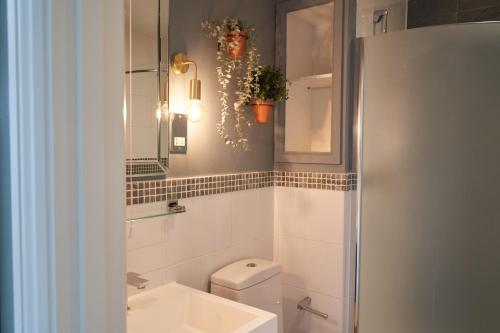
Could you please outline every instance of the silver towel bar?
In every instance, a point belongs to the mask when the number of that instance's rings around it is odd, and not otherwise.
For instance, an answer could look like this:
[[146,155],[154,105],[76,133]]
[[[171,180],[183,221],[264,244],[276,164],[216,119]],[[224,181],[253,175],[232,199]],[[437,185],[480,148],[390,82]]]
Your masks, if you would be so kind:
[[328,318],[328,314],[321,312],[310,307],[311,301],[312,301],[311,297],[306,297],[300,301],[297,305],[297,309],[306,311],[318,316],[324,319],[326,319]]

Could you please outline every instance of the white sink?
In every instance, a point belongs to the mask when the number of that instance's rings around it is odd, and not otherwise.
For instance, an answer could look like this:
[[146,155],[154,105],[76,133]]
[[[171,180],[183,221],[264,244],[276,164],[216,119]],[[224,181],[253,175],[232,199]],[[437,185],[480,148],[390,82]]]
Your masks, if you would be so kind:
[[129,310],[127,314],[127,333],[174,333],[242,333],[246,332],[263,333],[277,333],[277,318],[274,314],[207,293],[178,284],[174,282],[128,298]]

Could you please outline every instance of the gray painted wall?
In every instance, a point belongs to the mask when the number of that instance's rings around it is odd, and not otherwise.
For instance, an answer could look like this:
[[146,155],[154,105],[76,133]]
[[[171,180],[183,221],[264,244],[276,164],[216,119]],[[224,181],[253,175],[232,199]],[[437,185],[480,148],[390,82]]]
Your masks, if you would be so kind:
[[0,187],[2,190],[0,194],[0,301],[0,332],[13,332],[13,316],[12,309],[13,305],[12,284],[11,276],[12,270],[11,253],[11,239],[10,174],[9,124],[8,103],[7,31],[6,0],[0,0],[0,157]]
[[[188,134],[188,151],[186,155],[171,155],[169,177],[186,176],[260,170],[272,170],[274,149],[273,140],[273,121],[265,125],[254,125],[249,131],[249,141],[251,145],[251,151],[247,152],[236,150],[225,144],[216,131],[216,124],[219,118],[220,105],[218,92],[219,88],[215,69],[217,65],[216,58],[217,41],[208,39],[200,28],[200,24],[203,19],[212,18],[220,20],[227,16],[236,16],[248,22],[256,25],[258,36],[258,47],[263,65],[274,63],[275,27],[275,0],[170,0],[170,34],[169,50],[171,54],[179,51],[186,52],[188,56],[197,62],[199,67],[198,75],[202,82],[202,99],[206,107],[205,117],[199,123],[189,123]],[[179,84],[179,79],[184,83],[185,89],[170,89],[171,99],[180,98],[187,98],[187,84],[192,75],[191,71],[182,78],[171,75],[170,84]],[[248,108],[248,117],[252,119],[251,110]],[[178,96],[185,91],[186,96]]]

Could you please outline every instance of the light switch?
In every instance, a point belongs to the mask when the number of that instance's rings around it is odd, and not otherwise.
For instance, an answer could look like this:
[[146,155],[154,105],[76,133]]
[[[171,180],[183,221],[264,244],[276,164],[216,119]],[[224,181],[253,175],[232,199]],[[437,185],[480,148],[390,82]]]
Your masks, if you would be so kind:
[[184,147],[186,144],[186,138],[184,137],[174,137],[174,146],[179,147]]
[[171,132],[170,143],[170,153],[175,154],[186,154],[187,150],[187,115],[181,114],[171,114],[171,129],[170,134]]

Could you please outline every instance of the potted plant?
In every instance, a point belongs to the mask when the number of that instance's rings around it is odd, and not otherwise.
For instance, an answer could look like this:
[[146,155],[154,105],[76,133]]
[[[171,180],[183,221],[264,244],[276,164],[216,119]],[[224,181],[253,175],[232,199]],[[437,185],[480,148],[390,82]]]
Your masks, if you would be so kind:
[[226,19],[225,33],[227,48],[227,52],[229,57],[236,60],[241,60],[245,53],[248,36],[246,32],[243,24],[241,20],[237,19]]
[[274,103],[288,99],[288,90],[286,86],[286,79],[284,73],[279,68],[275,69],[269,66],[260,69],[253,78],[252,86],[252,98],[251,103],[256,123],[261,124],[267,123],[274,107]]
[[[260,56],[256,48],[255,27],[242,21],[238,18],[226,17],[223,21],[206,20],[201,23],[202,29],[206,31],[209,38],[217,39],[218,47],[216,56],[218,64],[216,68],[219,83],[221,87],[219,92],[221,105],[220,120],[217,125],[217,130],[219,134],[223,139],[225,143],[234,147],[240,147],[245,150],[249,150],[248,141],[246,137],[245,128],[249,127],[252,123],[247,120],[244,107],[251,98],[252,84],[255,73],[259,72],[260,68],[258,64]],[[231,81],[236,83],[235,99],[233,110],[229,106],[230,94],[226,91],[230,85]],[[234,122],[234,132],[225,127],[230,119]]]
[[241,60],[245,54],[247,42],[255,30],[253,26],[247,25],[241,20],[239,18],[227,17],[221,22],[210,20],[204,20],[202,23],[202,28],[208,32],[210,37],[217,39],[218,43],[218,49],[226,52],[228,57],[234,60]]

